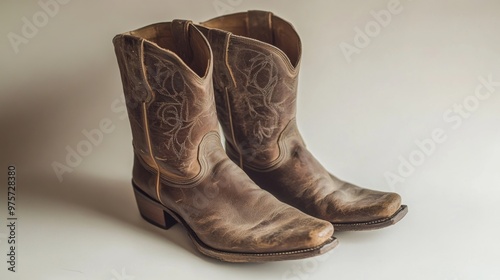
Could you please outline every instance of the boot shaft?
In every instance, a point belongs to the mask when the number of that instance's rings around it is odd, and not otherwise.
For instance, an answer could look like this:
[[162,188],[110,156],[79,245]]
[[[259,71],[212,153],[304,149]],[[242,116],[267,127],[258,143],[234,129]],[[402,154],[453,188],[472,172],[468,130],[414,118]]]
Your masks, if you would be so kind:
[[260,168],[266,168],[275,164],[281,158],[279,138],[289,126],[292,131],[295,126],[296,99],[301,50],[300,39],[292,25],[269,12],[250,11],[220,17],[201,23],[200,30],[204,33],[211,45],[214,56],[214,85],[218,116],[224,131],[228,153],[234,155],[238,158],[240,166],[244,164]]
[[218,130],[212,86],[212,55],[208,43],[201,33],[189,22],[176,20],[172,22],[154,24],[140,29],[117,35],[113,41],[122,79],[125,98],[132,132],[135,155],[145,166],[161,174],[164,178],[175,181],[192,178],[200,172],[201,167],[197,158],[199,145],[205,135]]

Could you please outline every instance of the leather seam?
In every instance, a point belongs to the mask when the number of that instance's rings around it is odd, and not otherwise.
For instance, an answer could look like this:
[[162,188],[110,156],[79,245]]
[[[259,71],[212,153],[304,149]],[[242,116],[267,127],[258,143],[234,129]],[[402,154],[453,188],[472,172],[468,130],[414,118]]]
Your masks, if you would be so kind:
[[[242,154],[240,148],[237,143],[236,140],[233,122],[232,111],[230,102],[229,98],[228,87],[224,87],[226,104],[228,112],[229,124],[231,131],[231,135],[236,151],[239,155],[239,165],[242,169],[243,165],[243,161]],[[228,71],[232,81],[235,89],[237,86],[236,81],[228,60],[229,54],[228,56],[229,48],[230,35],[231,34],[227,33],[225,43],[224,62]]]
[[153,154],[150,136],[149,131],[149,126],[147,118],[147,111],[146,104],[147,103],[143,102],[143,116],[145,128],[145,130],[148,146],[149,153],[155,165],[153,168],[155,169],[156,173],[156,184],[155,188],[157,197],[160,202],[161,202],[161,200],[159,192],[159,180],[160,176],[159,167]]
[[291,127],[295,122],[295,118],[292,118],[285,127],[278,138],[277,143],[279,151],[278,157],[272,161],[265,167],[260,167],[252,165],[248,163],[244,163],[244,167],[258,172],[269,172],[274,170],[280,167],[285,161],[288,157],[289,153],[288,145],[286,139],[289,136]]
[[[150,135],[149,128],[149,123],[147,117],[147,106],[146,101],[143,101],[142,106],[143,116],[143,120],[145,128],[145,132],[148,146],[149,153],[155,166],[156,172],[156,184],[155,188],[158,201],[163,204],[161,199],[160,192],[160,172],[158,164],[155,157],[153,153]],[[149,92],[151,96],[151,102],[154,98],[154,93],[147,79],[145,66],[144,63],[144,39],[142,39],[141,42],[139,55],[141,63],[141,70],[146,87]]]
[[180,181],[176,182],[165,177],[160,175],[160,181],[172,187],[183,188],[190,188],[196,186],[201,180],[205,178],[208,173],[209,165],[208,161],[204,155],[206,152],[206,148],[207,142],[212,135],[218,138],[220,143],[219,134],[215,131],[210,131],[205,134],[201,140],[200,144],[198,145],[197,158],[198,162],[200,165],[200,170],[195,176],[184,181]]
[[[190,188],[196,186],[202,179],[206,177],[209,163],[205,156],[201,155],[206,152],[206,143],[211,136],[216,137],[220,142],[220,137],[218,132],[214,131],[210,131],[203,137],[200,144],[198,148],[198,161],[200,164],[201,168],[199,173],[193,177],[183,182],[175,182],[166,178],[160,174],[159,183],[164,184],[170,187],[183,188]],[[156,172],[155,167],[148,165],[143,158],[139,156],[138,158],[144,168],[150,172]]]
[[228,58],[229,56],[229,43],[231,34],[227,32],[225,42],[224,62],[227,68],[232,81],[235,88],[237,87],[237,84],[235,79],[234,74],[229,64]]

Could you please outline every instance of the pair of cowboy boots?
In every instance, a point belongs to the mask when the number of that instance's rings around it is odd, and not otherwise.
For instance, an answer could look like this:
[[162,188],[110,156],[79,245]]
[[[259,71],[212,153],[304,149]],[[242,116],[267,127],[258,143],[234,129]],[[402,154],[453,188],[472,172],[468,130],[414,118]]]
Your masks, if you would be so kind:
[[[295,117],[297,86],[301,54],[301,41],[291,24],[269,12],[250,11],[220,17],[198,24],[183,20],[155,24],[118,35],[113,40],[121,74],[133,139],[134,155],[133,178],[132,182],[140,214],[149,222],[166,229],[179,222],[184,226],[197,249],[205,255],[227,262],[260,262],[306,258],[324,253],[338,245],[333,230],[365,230],[386,227],[400,220],[408,212],[398,194],[365,189],[343,181],[330,174],[306,148],[298,130]],[[218,123],[224,132],[226,150],[222,147]]]

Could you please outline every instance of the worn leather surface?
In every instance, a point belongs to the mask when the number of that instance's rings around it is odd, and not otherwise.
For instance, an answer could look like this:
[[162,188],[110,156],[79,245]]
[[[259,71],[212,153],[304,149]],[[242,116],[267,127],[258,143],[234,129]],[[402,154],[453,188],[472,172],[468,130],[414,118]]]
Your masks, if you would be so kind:
[[316,247],[327,241],[333,235],[333,227],[329,223],[310,216],[280,201],[259,187],[235,164],[229,159],[224,151],[219,137],[212,82],[213,59],[206,38],[188,21],[175,21],[171,23],[159,23],[116,36],[114,43],[122,78],[132,130],[135,155],[133,173],[133,181],[142,191],[182,217],[202,242],[213,248],[230,252],[259,253],[279,252]]
[[402,203],[399,194],[376,191],[359,187],[341,180],[330,174],[314,157],[307,149],[297,128],[295,117],[298,76],[300,65],[301,44],[300,39],[291,24],[269,12],[259,11],[250,11],[220,17],[201,23],[199,28],[209,40],[214,54],[214,83],[217,111],[226,140],[226,150],[231,159],[241,167],[259,186],[273,194],[280,200],[316,217],[336,223],[351,223],[371,221],[389,217],[397,211]]

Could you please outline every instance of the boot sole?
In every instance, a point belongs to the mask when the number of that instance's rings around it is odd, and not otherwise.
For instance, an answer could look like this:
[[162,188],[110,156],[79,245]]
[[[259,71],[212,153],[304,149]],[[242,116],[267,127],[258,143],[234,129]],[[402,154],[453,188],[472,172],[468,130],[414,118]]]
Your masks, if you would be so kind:
[[232,262],[236,263],[249,262],[263,262],[300,259],[311,257],[323,254],[329,251],[338,245],[338,240],[333,236],[323,244],[313,248],[302,249],[289,251],[264,253],[240,253],[223,251],[211,247],[205,244],[198,238],[196,234],[182,218],[176,213],[158,202],[142,191],[133,183],[134,192],[140,214],[145,220],[154,225],[163,229],[168,230],[177,223],[182,224],[187,231],[188,235],[198,250],[205,255],[225,262]]
[[334,227],[336,232],[345,231],[360,231],[373,230],[387,227],[392,225],[398,222],[408,213],[408,209],[407,205],[402,205],[393,215],[387,218],[379,219],[371,221],[364,222],[348,223],[332,223]]

